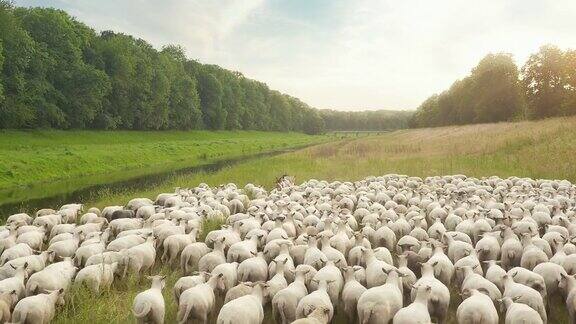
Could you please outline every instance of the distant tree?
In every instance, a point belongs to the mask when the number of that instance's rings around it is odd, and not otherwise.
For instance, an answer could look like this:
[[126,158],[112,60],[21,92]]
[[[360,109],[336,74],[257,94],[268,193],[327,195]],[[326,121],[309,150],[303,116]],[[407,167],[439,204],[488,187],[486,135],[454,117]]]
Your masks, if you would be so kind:
[[226,122],[226,111],[222,106],[222,100],[223,92],[221,84],[214,75],[207,71],[201,70],[197,76],[199,87],[199,91],[205,127],[211,129],[223,129]]
[[518,69],[510,54],[490,54],[483,58],[480,62],[473,70],[471,76],[473,83],[472,87],[473,101],[468,103],[473,105],[474,115],[474,122],[478,122],[482,123],[504,121],[509,120],[523,113],[524,109],[524,102],[521,85],[519,81],[519,74]]
[[559,115],[562,111],[562,104],[566,95],[565,80],[564,56],[561,50],[555,46],[547,45],[540,48],[539,52],[531,55],[528,60],[522,68],[522,76],[528,108],[528,117],[535,119]]

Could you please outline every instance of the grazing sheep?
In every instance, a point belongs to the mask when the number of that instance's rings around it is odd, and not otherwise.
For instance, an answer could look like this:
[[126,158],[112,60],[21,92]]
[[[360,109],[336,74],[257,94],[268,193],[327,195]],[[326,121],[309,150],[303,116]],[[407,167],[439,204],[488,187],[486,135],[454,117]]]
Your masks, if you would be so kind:
[[498,313],[492,299],[487,295],[476,289],[468,289],[463,292],[463,296],[467,296],[457,308],[456,316],[458,320],[458,323],[483,324],[498,324],[499,320]]
[[266,297],[266,285],[262,283],[258,283],[253,287],[251,294],[240,297],[230,301],[222,306],[217,319],[217,324],[261,324],[264,319],[264,315],[263,304]]
[[132,308],[132,312],[136,318],[138,323],[143,323],[164,324],[165,304],[162,291],[165,286],[165,276],[156,276],[146,277],[152,280],[151,288],[145,291],[141,292],[135,297]]
[[180,295],[177,318],[178,323],[184,324],[193,319],[200,321],[202,323],[208,323],[208,320],[212,315],[215,309],[215,292],[217,289],[224,290],[225,280],[224,276],[221,272],[220,274],[213,275],[205,282],[192,287],[186,290]]
[[381,323],[387,323],[391,321],[395,315],[403,306],[403,301],[400,278],[398,273],[395,269],[388,272],[386,283],[380,286],[373,287],[369,289],[361,295],[358,301],[357,306],[358,315],[360,323],[370,324]]
[[406,323],[431,323],[430,315],[428,311],[428,299],[430,295],[431,291],[431,287],[422,285],[417,288],[416,298],[413,303],[401,309],[394,315],[393,319],[393,323],[399,324]]
[[15,323],[41,323],[46,324],[51,322],[55,315],[56,304],[60,301],[64,292],[63,288],[47,293],[43,293],[24,298],[17,303],[13,311],[11,320]]

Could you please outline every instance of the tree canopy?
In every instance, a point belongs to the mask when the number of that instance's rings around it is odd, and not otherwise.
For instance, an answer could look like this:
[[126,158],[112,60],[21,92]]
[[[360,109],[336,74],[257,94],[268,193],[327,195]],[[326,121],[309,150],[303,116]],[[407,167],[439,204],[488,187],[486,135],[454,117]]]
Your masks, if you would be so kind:
[[410,121],[411,127],[422,127],[507,121],[526,118],[535,119],[576,114],[576,51],[572,50],[563,51],[556,46],[546,45],[530,57],[521,69],[517,67],[510,54],[490,54],[483,58],[467,77],[457,81],[446,91],[432,96],[422,103]]

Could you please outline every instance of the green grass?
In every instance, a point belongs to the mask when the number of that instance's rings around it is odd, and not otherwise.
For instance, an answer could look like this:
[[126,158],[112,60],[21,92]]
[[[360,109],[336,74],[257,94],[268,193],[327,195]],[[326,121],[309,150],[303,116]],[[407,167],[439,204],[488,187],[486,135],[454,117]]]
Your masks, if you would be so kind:
[[152,132],[130,131],[70,131],[40,130],[38,131],[0,131],[0,199],[3,203],[20,201],[68,192],[91,185],[110,183],[142,176],[211,163],[221,160],[304,146],[332,139],[336,136],[311,136],[299,133],[260,132],[254,131],[220,131],[216,132],[202,131],[172,131]]
[[[100,206],[122,204],[134,197],[152,197],[161,192],[171,192],[175,186],[186,187],[195,186],[202,182],[212,185],[234,182],[240,187],[250,182],[272,188],[275,177],[285,173],[295,176],[298,183],[313,178],[332,180],[356,180],[371,175],[395,173],[423,176],[461,173],[478,177],[494,175],[505,177],[514,175],[541,178],[567,179],[576,183],[576,169],[573,164],[576,159],[576,131],[576,118],[558,118],[536,122],[506,123],[398,131],[388,134],[358,138],[347,137],[340,141],[323,144],[298,151],[239,164],[211,174],[205,173],[173,177],[157,187],[111,193],[104,192],[96,199],[86,204]],[[64,312],[58,315],[57,323],[71,323],[88,320],[94,323],[123,323],[132,321],[130,310],[132,299],[137,292],[147,288],[147,284],[133,284],[129,282],[116,284],[112,291],[93,299],[89,296],[79,297],[73,306],[67,306]],[[567,323],[567,313],[563,302],[553,299],[549,323]],[[167,323],[173,322],[176,310],[169,290],[167,295]],[[448,323],[456,323],[455,314],[459,298],[455,293],[453,297]],[[336,323],[346,322],[340,313]],[[177,278],[179,272],[172,272],[170,277]],[[169,269],[159,268],[164,273],[170,273]],[[218,228],[218,223],[206,227]]]

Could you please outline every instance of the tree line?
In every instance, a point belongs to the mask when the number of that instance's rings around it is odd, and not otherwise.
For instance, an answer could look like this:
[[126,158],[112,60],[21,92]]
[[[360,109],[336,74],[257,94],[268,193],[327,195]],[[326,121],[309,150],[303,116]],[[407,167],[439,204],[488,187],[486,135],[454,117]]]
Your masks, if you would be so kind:
[[[120,33],[105,31],[98,33],[61,10],[41,8],[27,8],[15,7],[8,1],[0,0],[0,128],[117,129],[150,130],[183,129],[294,131],[316,134],[329,130],[347,128],[352,124],[358,129],[364,129],[365,114],[326,112],[315,109],[298,99],[271,89],[265,84],[245,77],[240,73],[188,59],[180,46],[172,45],[157,50],[144,40]],[[387,114],[380,117],[382,127],[393,127]],[[377,127],[378,121],[368,117],[371,127]]]
[[320,110],[321,117],[323,118],[327,130],[350,131],[360,130],[371,131],[390,130],[407,128],[411,117],[414,112],[410,111],[380,110],[368,111],[338,111],[325,109],[327,110]]
[[430,97],[421,104],[409,122],[410,127],[423,127],[495,122],[528,119],[539,119],[557,116],[576,115],[576,50],[562,50],[555,46],[547,45],[541,47],[537,53],[532,54],[524,65],[519,69],[509,53],[490,54],[483,58],[467,77],[454,83],[448,90]]

